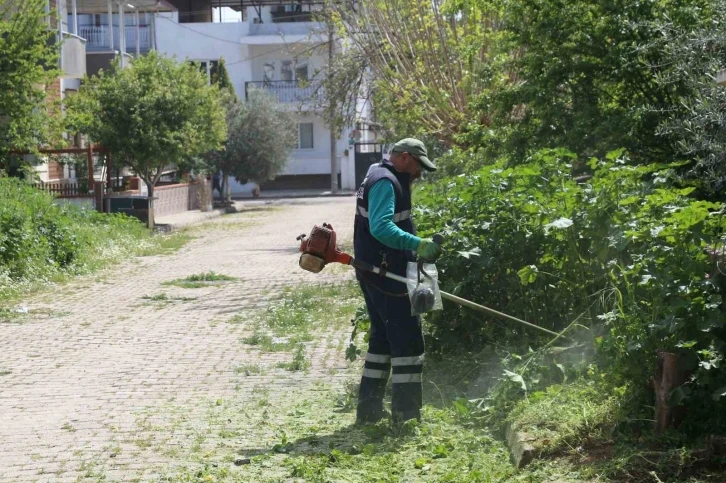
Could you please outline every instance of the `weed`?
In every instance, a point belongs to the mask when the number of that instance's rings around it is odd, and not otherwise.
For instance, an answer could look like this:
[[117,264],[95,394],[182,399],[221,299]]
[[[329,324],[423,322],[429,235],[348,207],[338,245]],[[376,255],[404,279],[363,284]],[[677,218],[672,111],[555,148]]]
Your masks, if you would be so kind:
[[77,431],[77,429],[71,424],[67,422],[61,426],[61,429],[72,433]]
[[191,275],[184,278],[165,282],[161,285],[172,286],[177,286],[183,288],[200,288],[218,284],[217,283],[238,280],[234,277],[216,273],[213,271]]
[[260,375],[264,372],[261,366],[257,364],[243,364],[234,368],[237,374],[243,374],[247,376],[253,375]]
[[291,362],[282,363],[278,363],[276,367],[281,368],[291,371],[303,371],[307,369],[311,366],[311,361],[307,358],[304,345],[301,343],[297,343],[295,348]]
[[9,370],[0,370],[0,377],[10,375],[12,372]]
[[251,336],[243,338],[242,341],[244,344],[256,346],[267,346],[271,345],[272,341],[272,337],[270,335],[262,333],[263,332],[255,331]]
[[18,309],[14,309],[0,308],[0,323],[20,323],[25,316],[27,316],[27,311],[23,311]]
[[152,443],[152,438],[153,437],[149,436],[145,438],[139,438],[135,440],[135,443],[139,448],[144,449],[151,447]]
[[227,320],[226,322],[233,325],[240,324],[248,320],[248,318],[241,314],[237,314]]
[[197,299],[197,297],[178,297],[170,296],[165,293],[161,293],[151,296],[144,296],[141,298],[148,301],[151,303],[155,303],[160,306],[176,303],[174,302],[188,302],[193,301]]

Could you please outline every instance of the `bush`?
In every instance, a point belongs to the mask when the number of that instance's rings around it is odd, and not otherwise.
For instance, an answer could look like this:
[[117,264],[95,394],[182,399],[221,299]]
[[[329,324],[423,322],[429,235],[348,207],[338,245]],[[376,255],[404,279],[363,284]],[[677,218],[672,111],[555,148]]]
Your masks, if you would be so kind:
[[[653,372],[657,348],[682,352],[690,362],[693,377],[676,397],[692,397],[695,403],[720,402],[726,376],[718,367],[724,352],[724,275],[717,267],[714,252],[724,253],[724,206],[688,198],[693,189],[676,187],[670,182],[676,165],[631,166],[621,152],[609,153],[606,159],[581,160],[566,150],[543,150],[515,168],[500,164],[479,170],[472,176],[452,178],[418,191],[418,225],[425,235],[444,228],[449,254],[439,263],[444,289],[558,332],[569,328],[568,335],[596,350],[600,366],[613,370],[618,378],[644,386]],[[444,312],[430,318],[429,347],[437,351],[476,350],[486,344],[504,345],[522,352],[545,341],[540,334],[510,323],[482,319],[479,314],[448,304]],[[579,185],[571,175],[585,167],[594,174],[588,182]]]
[[85,272],[104,262],[137,249],[142,249],[151,245],[150,234],[137,220],[120,215],[105,215],[68,204],[64,205],[54,204],[52,196],[15,179],[0,179],[0,299],[13,294],[25,286],[47,282],[64,275]]

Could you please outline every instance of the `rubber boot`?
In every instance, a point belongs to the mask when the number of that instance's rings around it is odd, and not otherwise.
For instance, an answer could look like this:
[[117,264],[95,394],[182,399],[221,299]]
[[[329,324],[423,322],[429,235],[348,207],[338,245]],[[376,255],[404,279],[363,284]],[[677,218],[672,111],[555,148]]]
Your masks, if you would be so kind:
[[391,403],[392,419],[395,424],[399,424],[412,419],[421,420],[422,394],[422,385],[420,381],[419,382],[403,383],[394,383],[392,386],[392,405]]
[[387,379],[376,379],[363,376],[361,381],[358,400],[357,411],[356,424],[364,424],[375,423],[387,417],[386,413],[383,406],[383,401],[385,394]]

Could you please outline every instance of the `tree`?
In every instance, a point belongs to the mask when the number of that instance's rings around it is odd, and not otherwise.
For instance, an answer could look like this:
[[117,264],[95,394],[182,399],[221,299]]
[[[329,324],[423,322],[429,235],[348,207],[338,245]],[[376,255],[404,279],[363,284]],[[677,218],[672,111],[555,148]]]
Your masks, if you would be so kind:
[[[669,76],[678,68],[672,61],[663,38],[663,24],[670,23],[683,33],[711,21],[709,6],[712,0],[687,0],[676,2],[661,0],[634,2],[627,0],[524,0],[507,3],[504,13],[508,38],[520,54],[510,57],[511,66],[518,74],[519,82],[510,84],[496,100],[498,137],[507,139],[504,153],[514,153],[513,158],[523,159],[534,149],[558,146],[567,148],[584,156],[600,156],[619,146],[627,148],[635,161],[656,162],[675,156],[672,141],[657,135],[657,129],[664,116],[682,110],[681,101],[693,93],[683,75],[674,77],[668,85],[659,82],[660,77]],[[519,118],[507,119],[505,115],[515,106],[526,106]]]
[[663,23],[661,27],[662,35],[656,39],[665,51],[673,66],[667,74],[658,77],[657,82],[663,89],[684,83],[693,94],[682,100],[683,109],[665,116],[657,134],[674,143],[677,155],[689,162],[681,169],[685,179],[703,189],[699,194],[724,201],[726,184],[726,87],[717,85],[713,76],[719,71],[726,68],[726,31],[723,23],[726,18],[726,0],[714,0],[710,17],[715,20],[698,29],[686,30],[680,29],[670,21]]
[[434,134],[446,145],[459,143],[457,136],[470,124],[490,125],[491,119],[484,109],[473,109],[473,103],[480,94],[501,83],[511,81],[512,74],[504,70],[502,60],[495,55],[500,39],[501,21],[497,1],[477,0],[446,1],[442,0],[348,0],[343,2],[331,2],[340,35],[350,40],[351,46],[343,54],[344,59],[332,64],[336,69],[326,90],[333,99],[348,106],[356,106],[362,89],[363,98],[372,97],[377,120],[395,132],[396,136]]
[[36,151],[39,146],[53,139],[58,119],[49,112],[54,106],[47,104],[45,85],[50,84],[57,75],[58,45],[54,40],[55,32],[48,28],[48,14],[45,10],[46,1],[42,0],[26,0],[22,2],[11,0],[0,0],[0,171],[6,170],[11,151]]
[[209,152],[206,157],[210,165],[228,175],[232,176],[240,182],[245,183],[250,180],[261,182],[271,179],[284,168],[297,141],[296,122],[291,113],[264,91],[253,89],[248,92],[247,102],[236,102],[228,97],[226,102],[228,139],[221,149]]
[[[166,167],[177,165],[220,146],[227,136],[219,88],[209,85],[206,78],[194,66],[163,57],[154,51],[147,55],[136,59],[130,67],[122,69],[116,64],[107,72],[101,72],[98,77],[87,79],[77,95],[70,99],[67,106],[71,125],[109,149],[115,162],[130,166],[147,185],[149,196],[153,198],[154,188]],[[149,224],[153,226],[153,209]]]
[[[212,76],[211,81],[214,85],[217,85],[222,93],[223,99],[223,104],[226,108],[227,120],[227,125],[229,125],[230,110],[234,108],[239,101],[228,73],[224,59],[220,57],[218,67]],[[226,201],[229,201],[229,173],[225,171],[220,167],[214,165],[214,176],[217,176],[222,170],[221,191]]]
[[237,100],[237,96],[235,92],[234,87],[229,76],[224,58],[220,58],[218,64],[216,71],[212,75],[211,80],[212,84],[217,85],[222,92],[226,92],[235,100]]

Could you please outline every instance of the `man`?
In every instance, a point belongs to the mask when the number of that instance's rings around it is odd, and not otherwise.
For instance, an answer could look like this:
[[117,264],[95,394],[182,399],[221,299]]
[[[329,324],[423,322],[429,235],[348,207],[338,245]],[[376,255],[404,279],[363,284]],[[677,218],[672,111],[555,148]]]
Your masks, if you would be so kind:
[[[356,421],[361,424],[378,421],[384,417],[383,400],[389,374],[392,368],[392,416],[395,423],[420,417],[422,398],[421,375],[423,362],[424,344],[419,316],[411,316],[411,308],[406,285],[374,274],[357,271],[357,275],[365,300],[371,322],[368,351],[360,387]],[[355,258],[383,268],[392,273],[405,276],[408,262],[416,260],[415,254],[428,261],[433,261],[441,254],[441,247],[431,240],[417,237],[411,215],[411,183],[421,176],[422,170],[435,171],[437,167],[428,159],[425,145],[419,140],[407,138],[395,143],[389,160],[373,166],[358,190],[354,238]]]

